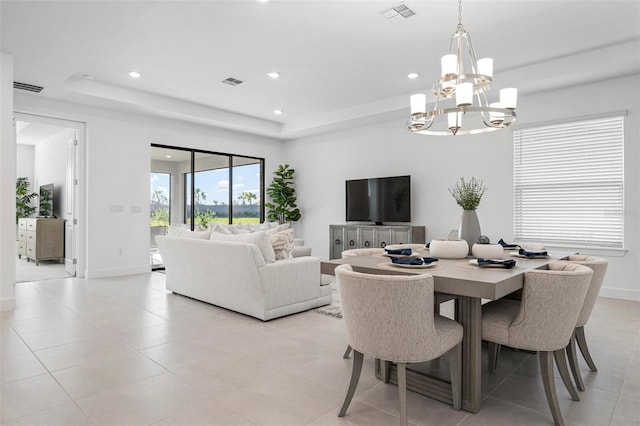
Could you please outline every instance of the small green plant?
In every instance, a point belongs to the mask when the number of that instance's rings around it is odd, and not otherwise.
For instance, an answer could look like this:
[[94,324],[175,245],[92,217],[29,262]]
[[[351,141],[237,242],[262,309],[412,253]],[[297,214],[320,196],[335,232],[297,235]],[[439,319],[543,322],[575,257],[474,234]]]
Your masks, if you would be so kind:
[[465,210],[476,210],[480,202],[483,195],[487,189],[484,185],[483,180],[477,180],[474,176],[468,181],[463,177],[454,185],[448,189],[451,194],[459,205]]
[[209,223],[215,221],[216,216],[215,212],[214,212],[209,209],[204,210],[206,211],[199,211],[201,210],[196,211],[195,223],[200,225],[205,228],[209,228]]
[[159,226],[169,226],[169,209],[165,208],[155,210],[151,213],[151,217],[150,221],[152,227]]
[[281,223],[298,221],[301,217],[301,213],[296,203],[295,188],[293,188],[295,169],[290,168],[288,164],[283,165],[279,165],[278,170],[274,172],[275,176],[271,184],[267,189],[267,194],[273,202],[265,203],[265,207],[268,209],[267,218],[272,221],[277,221]]
[[38,195],[34,192],[30,191],[30,183],[27,177],[20,177],[16,179],[16,223],[18,223],[18,219],[31,216],[36,211],[36,207],[31,206],[32,201]]

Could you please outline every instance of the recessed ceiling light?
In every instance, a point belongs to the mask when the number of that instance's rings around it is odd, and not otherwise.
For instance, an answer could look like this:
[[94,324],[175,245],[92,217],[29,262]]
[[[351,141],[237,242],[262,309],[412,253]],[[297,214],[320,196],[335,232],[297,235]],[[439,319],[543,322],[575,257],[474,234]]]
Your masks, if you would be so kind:
[[169,159],[173,157],[170,155],[166,155],[166,159],[167,158]]
[[260,2],[265,3],[269,1],[270,0],[257,0],[257,2]]
[[136,71],[130,71],[129,74],[130,77],[136,79],[141,77],[141,73],[140,73]]
[[271,71],[273,72],[268,72],[267,75],[269,77],[272,79],[276,79],[280,77],[281,75],[280,73],[276,71]]
[[277,109],[272,112],[275,112],[273,113],[277,115],[281,115],[285,112],[284,111],[280,109]]
[[420,75],[417,73],[413,72],[411,73],[410,73],[406,76],[410,79],[415,79]]

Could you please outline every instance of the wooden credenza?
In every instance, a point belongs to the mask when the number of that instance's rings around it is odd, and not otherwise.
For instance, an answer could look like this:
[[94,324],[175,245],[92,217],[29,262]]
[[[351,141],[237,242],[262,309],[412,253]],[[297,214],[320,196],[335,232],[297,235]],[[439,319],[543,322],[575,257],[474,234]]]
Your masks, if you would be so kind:
[[27,261],[32,260],[38,265],[40,260],[58,260],[64,264],[65,251],[64,240],[64,219],[50,218],[20,218],[18,221],[18,252],[19,258],[26,257]]
[[365,225],[352,225],[330,225],[330,259],[336,259],[341,258],[342,251],[350,249],[384,247],[391,244],[412,244],[425,243],[426,231],[424,226],[397,225],[389,226]]

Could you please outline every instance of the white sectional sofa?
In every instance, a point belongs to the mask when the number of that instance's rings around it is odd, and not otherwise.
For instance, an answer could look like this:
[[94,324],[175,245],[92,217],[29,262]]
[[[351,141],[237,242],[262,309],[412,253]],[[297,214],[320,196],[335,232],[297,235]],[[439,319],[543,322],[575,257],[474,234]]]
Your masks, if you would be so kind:
[[[260,319],[264,321],[329,304],[332,300],[330,285],[321,285],[320,259],[310,256],[293,257],[275,261],[266,250],[271,249],[260,243],[238,242],[231,235],[222,237],[214,232],[211,236],[228,240],[223,241],[204,239],[204,235],[188,238],[183,237],[159,236],[156,239],[166,270],[166,288],[172,292],[206,302]],[[237,236],[238,240],[248,240],[254,237]]]

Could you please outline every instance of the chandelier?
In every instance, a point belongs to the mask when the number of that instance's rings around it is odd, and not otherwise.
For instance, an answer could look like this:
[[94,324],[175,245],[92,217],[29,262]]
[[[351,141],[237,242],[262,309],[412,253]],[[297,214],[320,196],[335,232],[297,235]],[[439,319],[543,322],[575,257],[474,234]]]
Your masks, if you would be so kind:
[[507,88],[500,90],[499,101],[490,103],[487,94],[493,83],[493,58],[477,59],[469,33],[462,26],[462,3],[458,0],[458,25],[450,43],[449,53],[441,58],[442,73],[440,79],[434,82],[433,89],[435,100],[433,108],[427,112],[427,96],[422,93],[412,95],[410,99],[411,115],[407,128],[414,133],[432,135],[459,135],[483,133],[502,129],[514,124],[516,117],[517,88]]

